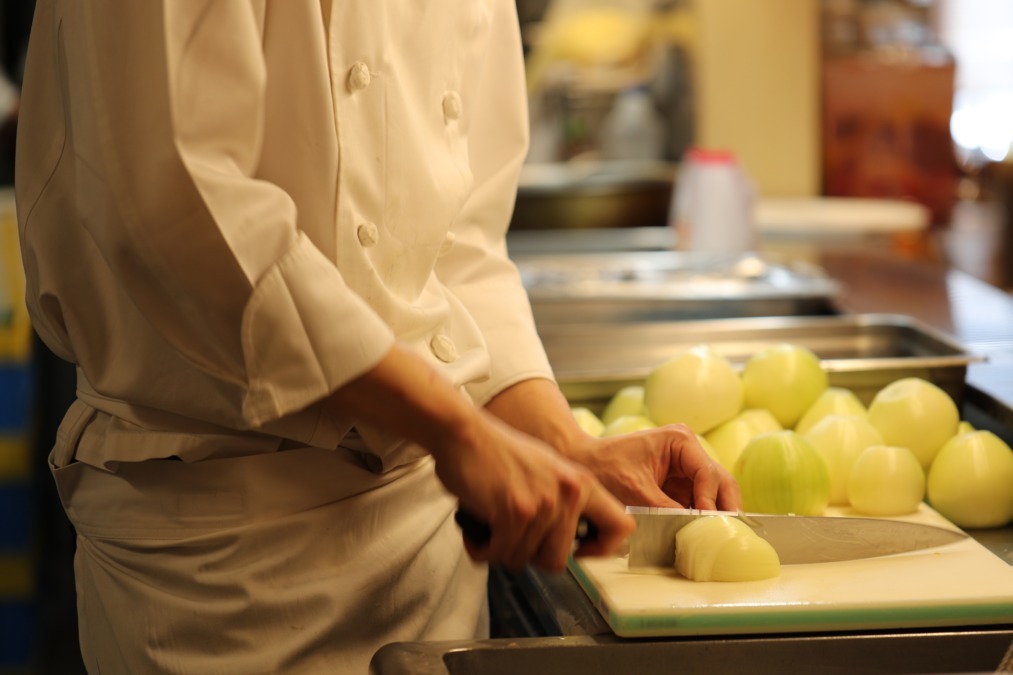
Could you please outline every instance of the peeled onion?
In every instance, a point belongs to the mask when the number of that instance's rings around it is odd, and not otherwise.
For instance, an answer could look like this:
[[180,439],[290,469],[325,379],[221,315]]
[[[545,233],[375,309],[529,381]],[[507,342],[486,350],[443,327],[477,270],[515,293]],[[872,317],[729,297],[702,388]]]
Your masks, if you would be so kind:
[[647,416],[659,425],[681,423],[688,425],[695,433],[703,434],[737,414],[742,406],[743,394],[741,381],[731,362],[707,345],[698,345],[684,351],[652,370],[644,383],[644,409]]
[[585,407],[575,407],[570,410],[581,429],[593,436],[600,436],[605,426],[601,419],[597,416],[589,409]]
[[816,355],[811,351],[801,346],[784,343],[764,348],[754,354],[747,362],[742,373],[744,404],[747,408],[761,408],[770,410],[784,428],[792,428],[805,412],[828,386],[828,377]]
[[847,484],[848,498],[853,508],[862,513],[878,516],[893,516],[913,513],[924,499],[926,482],[925,475],[920,463],[913,453],[906,447],[875,445],[865,449],[854,462]]
[[695,581],[722,581],[727,582],[760,580],[778,576],[780,572],[780,561],[776,552],[770,544],[739,519],[731,516],[703,516],[680,528],[676,535],[675,567],[682,576]]
[[959,526],[969,528],[1001,527],[1013,520],[1013,449],[992,432],[981,430],[958,435],[945,444],[936,456],[928,473],[927,492],[929,503],[944,516]]
[[657,426],[653,421],[648,418],[641,415],[626,415],[616,419],[606,426],[600,435],[606,437],[636,432],[653,428]]
[[714,451],[714,455],[718,462],[728,470],[732,471],[739,456],[747,444],[754,438],[762,433],[782,430],[781,426],[769,411],[759,409],[743,410],[737,415],[708,432],[705,436]]
[[804,435],[821,420],[831,415],[848,416],[860,416],[864,417],[867,413],[867,409],[851,390],[840,387],[828,387],[804,413],[795,426],[796,431]]
[[601,420],[606,426],[618,418],[627,415],[644,415],[644,387],[639,385],[631,385],[622,388],[612,396],[602,413]]
[[888,385],[876,394],[868,409],[868,419],[881,434],[885,444],[909,448],[919,460],[924,470],[928,470],[936,454],[943,445],[956,434],[959,422],[959,411],[950,396],[938,386],[924,379],[911,377],[898,380]]
[[744,511],[777,514],[820,515],[828,505],[830,494],[830,477],[826,462],[812,444],[795,431],[787,430],[759,435],[753,439],[743,450],[734,468],[733,474],[740,486]]
[[846,415],[831,415],[824,418],[803,435],[817,450],[826,461],[830,477],[830,505],[847,505],[849,501],[847,487],[852,467],[861,453],[870,446],[883,444],[882,437],[864,416]]

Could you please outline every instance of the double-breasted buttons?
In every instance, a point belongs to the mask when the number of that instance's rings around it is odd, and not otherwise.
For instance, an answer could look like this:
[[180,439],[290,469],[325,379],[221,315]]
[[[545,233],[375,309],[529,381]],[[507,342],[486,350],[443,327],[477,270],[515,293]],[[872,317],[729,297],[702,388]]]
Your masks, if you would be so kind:
[[376,244],[378,240],[378,230],[375,224],[368,222],[364,222],[359,225],[356,230],[357,237],[361,245],[368,248]]
[[456,234],[452,232],[448,232],[445,236],[440,248],[439,252],[441,255],[447,253],[453,246],[456,240]]
[[442,103],[444,118],[447,123],[455,121],[461,117],[462,111],[462,102],[458,93],[453,91],[445,93]]
[[362,90],[369,86],[371,79],[371,75],[368,67],[365,63],[357,62],[350,68],[347,81],[349,89],[353,92]]
[[430,347],[434,355],[440,360],[446,363],[454,362],[458,357],[458,353],[455,345],[446,335],[438,334],[430,340]]

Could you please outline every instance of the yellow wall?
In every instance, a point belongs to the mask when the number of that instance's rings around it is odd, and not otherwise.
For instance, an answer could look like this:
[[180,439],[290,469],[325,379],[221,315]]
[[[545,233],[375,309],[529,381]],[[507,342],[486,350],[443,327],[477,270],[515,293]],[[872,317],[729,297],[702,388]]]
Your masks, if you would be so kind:
[[763,196],[812,196],[820,192],[819,123],[819,0],[695,0],[696,56],[697,146],[727,148],[736,151]]

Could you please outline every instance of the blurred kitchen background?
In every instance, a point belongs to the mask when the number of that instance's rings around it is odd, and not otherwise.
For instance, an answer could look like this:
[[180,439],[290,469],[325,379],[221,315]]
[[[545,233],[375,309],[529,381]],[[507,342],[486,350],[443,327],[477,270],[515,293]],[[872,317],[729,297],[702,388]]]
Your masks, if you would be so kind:
[[[509,246],[517,257],[612,249],[620,231],[624,249],[663,251],[688,247],[673,224],[673,199],[692,148],[734,157],[748,182],[750,216],[761,249],[805,260],[812,246],[873,247],[899,257],[955,268],[1008,291],[1013,290],[1013,8],[1011,0],[517,0],[528,70],[532,145],[519,192]],[[73,372],[32,339],[24,312],[11,183],[21,67],[33,0],[2,0],[0,7],[0,373],[0,673],[79,673],[72,579],[73,534],[61,511],[44,462],[57,423],[73,394]]]

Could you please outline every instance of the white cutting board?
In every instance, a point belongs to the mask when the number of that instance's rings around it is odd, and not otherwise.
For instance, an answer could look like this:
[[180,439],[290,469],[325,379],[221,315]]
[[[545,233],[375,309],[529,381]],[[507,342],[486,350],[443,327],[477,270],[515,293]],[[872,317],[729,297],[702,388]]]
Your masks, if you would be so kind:
[[[854,561],[782,566],[778,578],[753,582],[695,582],[678,575],[673,568],[628,569],[626,556],[571,559],[570,570],[616,634],[627,637],[779,633],[1002,624],[1013,624],[1013,568],[970,537],[956,544],[915,552]],[[924,503],[916,514],[899,518],[956,528]],[[828,510],[827,515],[848,515],[844,512]]]

